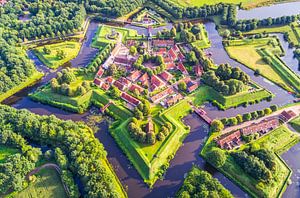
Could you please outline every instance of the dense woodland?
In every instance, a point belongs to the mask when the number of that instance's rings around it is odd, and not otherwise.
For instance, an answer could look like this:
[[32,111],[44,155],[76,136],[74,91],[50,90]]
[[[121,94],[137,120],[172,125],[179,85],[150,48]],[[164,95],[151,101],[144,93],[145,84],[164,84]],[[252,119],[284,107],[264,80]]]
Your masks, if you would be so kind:
[[[63,121],[53,116],[40,116],[33,114],[26,110],[19,110],[6,106],[0,105],[0,113],[1,127],[8,127],[17,134],[29,141],[32,141],[39,145],[47,145],[52,148],[60,148],[62,152],[66,157],[64,164],[70,170],[79,177],[84,187],[84,191],[88,197],[120,197],[116,188],[118,188],[114,185],[112,172],[108,171],[105,161],[106,159],[106,152],[103,146],[94,136],[91,130],[83,124],[70,121]],[[1,135],[8,136],[4,130]]]
[[196,167],[193,167],[191,171],[190,171],[185,179],[185,180],[176,197],[180,198],[199,197],[216,197],[229,198],[233,198],[233,196],[229,191],[224,188],[218,180],[214,178],[207,172],[200,169]]
[[26,52],[21,48],[20,47],[16,47],[7,43],[5,40],[0,38],[0,94],[4,93],[16,86],[20,85],[22,83],[36,71],[35,68],[34,64],[25,56]]

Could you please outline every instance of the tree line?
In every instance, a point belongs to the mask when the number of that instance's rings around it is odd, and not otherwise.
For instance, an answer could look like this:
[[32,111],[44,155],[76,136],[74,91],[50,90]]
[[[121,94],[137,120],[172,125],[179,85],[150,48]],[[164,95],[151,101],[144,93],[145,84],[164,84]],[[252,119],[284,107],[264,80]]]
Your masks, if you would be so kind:
[[50,116],[38,116],[26,110],[19,110],[6,106],[1,105],[0,110],[1,126],[11,126],[11,128],[14,132],[30,141],[34,141],[37,145],[47,145],[52,148],[60,148],[66,156],[69,161],[65,164],[71,172],[78,177],[79,177],[84,187],[84,191],[87,197],[122,197],[120,196],[116,186],[112,185],[114,182],[114,176],[105,163],[107,154],[102,144],[95,138],[91,129],[82,123],[75,123],[71,121],[63,121],[52,115]]

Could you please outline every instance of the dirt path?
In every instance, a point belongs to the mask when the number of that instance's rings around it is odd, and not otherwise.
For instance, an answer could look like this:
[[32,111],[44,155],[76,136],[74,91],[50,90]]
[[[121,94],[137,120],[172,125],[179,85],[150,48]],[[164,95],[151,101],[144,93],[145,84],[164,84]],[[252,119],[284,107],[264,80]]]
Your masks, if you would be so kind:
[[289,107],[282,109],[281,109],[267,116],[265,116],[256,120],[251,120],[238,125],[225,128],[222,132],[224,134],[228,133],[232,131],[237,130],[241,128],[243,128],[250,125],[254,123],[257,123],[265,119],[272,117],[277,116],[283,112],[285,109],[286,111],[293,110],[299,117],[300,111],[300,104],[296,105],[291,107]]

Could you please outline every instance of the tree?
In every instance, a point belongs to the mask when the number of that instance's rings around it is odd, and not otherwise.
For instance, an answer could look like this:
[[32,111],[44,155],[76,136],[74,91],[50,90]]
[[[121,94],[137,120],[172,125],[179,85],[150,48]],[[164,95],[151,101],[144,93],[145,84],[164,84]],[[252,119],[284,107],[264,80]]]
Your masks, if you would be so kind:
[[137,53],[137,48],[135,46],[131,46],[130,49],[130,54],[132,55],[136,55]]
[[49,47],[45,46],[44,46],[43,50],[44,54],[51,54],[51,51]]
[[224,128],[224,127],[223,123],[219,120],[213,120],[211,124],[211,129],[210,127],[211,132],[219,132],[223,130]]
[[114,98],[119,98],[121,96],[121,92],[117,87],[113,86],[111,86],[110,91],[110,95]]
[[250,113],[246,113],[244,114],[243,115],[243,120],[248,121],[252,119],[252,117]]
[[154,145],[156,141],[156,137],[154,133],[150,132],[151,133],[147,133],[147,141],[148,143],[153,145],[153,143]]
[[185,92],[187,90],[187,86],[185,82],[183,81],[182,81],[178,83],[178,86],[179,90]]
[[221,149],[217,148],[213,150],[208,152],[207,155],[207,157],[212,164],[213,165],[218,168],[222,167],[225,163],[227,158],[225,154]]
[[176,32],[177,34],[176,29],[174,26],[170,31],[170,36],[174,38],[175,36],[176,38]]
[[269,108],[268,108],[264,109],[265,116],[266,115],[268,115],[272,113],[272,110]]

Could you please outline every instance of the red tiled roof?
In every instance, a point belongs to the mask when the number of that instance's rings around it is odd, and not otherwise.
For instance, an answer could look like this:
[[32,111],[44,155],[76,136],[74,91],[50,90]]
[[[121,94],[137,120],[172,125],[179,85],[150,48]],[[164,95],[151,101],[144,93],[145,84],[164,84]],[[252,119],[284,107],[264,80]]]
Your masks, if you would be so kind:
[[168,53],[169,57],[173,60],[175,60],[177,57],[176,53],[172,50],[174,49],[170,49]]
[[101,88],[106,91],[110,88],[110,85],[106,83],[102,83]]
[[167,70],[174,69],[176,67],[175,63],[170,63],[166,64],[166,66]]
[[131,104],[136,106],[141,102],[139,100],[128,94],[124,92],[122,92],[121,97],[122,99]]
[[0,5],[5,5],[3,4],[7,3],[7,0],[0,0]]
[[180,100],[183,98],[181,94],[177,94],[175,95],[174,95],[170,97],[166,100],[166,104],[168,108],[169,107],[175,104]]
[[281,116],[281,118],[284,119],[282,120],[286,122],[287,121],[291,119],[297,115],[291,110],[287,111],[282,111]]
[[119,81],[116,81],[112,84],[114,84],[114,87],[115,85],[118,89],[123,91],[124,89],[125,91],[126,86],[127,85],[123,84]]
[[200,75],[201,77],[203,73],[203,69],[200,65],[196,65],[194,68],[194,69],[196,76],[200,77]]
[[118,81],[125,85],[129,86],[131,83],[129,80],[123,77],[122,77],[118,79]]
[[138,90],[139,94],[140,93],[144,90],[141,86],[134,84],[132,84],[129,90],[132,92],[134,92],[134,90]]
[[139,79],[139,81],[143,82],[148,80],[149,78],[148,74],[146,73],[144,73]]
[[173,46],[174,44],[174,40],[153,40],[153,45],[155,46],[162,47],[169,46]]
[[240,130],[236,131],[230,134],[225,134],[225,136],[221,137],[217,140],[217,143],[221,148],[225,148],[226,145],[229,145],[230,147],[230,143],[234,141],[239,144],[241,136],[241,132],[239,131]]
[[106,82],[110,84],[111,84],[115,81],[112,76],[108,76],[106,79]]
[[241,131],[243,135],[249,135],[260,131],[264,131],[276,128],[278,125],[279,127],[279,120],[277,118],[273,118],[271,119],[262,121],[259,123],[254,123],[251,125],[243,128]]
[[156,103],[168,96],[174,93],[174,90],[170,87],[165,90],[151,97],[151,101],[155,103]]
[[177,45],[175,45],[171,48],[176,52],[180,52],[180,51]]
[[97,77],[100,78],[101,78],[104,72],[104,70],[100,67],[97,73]]
[[159,75],[166,81],[170,81],[173,77],[173,75],[166,71],[163,72]]
[[187,86],[187,91],[190,93],[197,89],[198,88],[198,84],[194,84],[192,85],[188,87]]
[[171,63],[172,63],[174,62],[170,59],[172,58],[166,57],[164,57],[164,61],[166,64]]
[[182,63],[181,61],[179,64],[178,62],[178,69],[184,74],[188,74],[188,73],[185,67]]
[[180,51],[178,54],[178,58],[182,61],[186,58],[185,57]]
[[130,74],[127,78],[132,81],[134,82],[135,81],[141,76],[141,72],[138,70],[136,70]]
[[154,75],[151,76],[151,81],[152,85],[155,85],[156,87],[160,87],[164,85],[164,83],[158,76]]
[[96,78],[94,80],[94,84],[98,85],[99,87],[101,85],[102,81],[100,79]]

